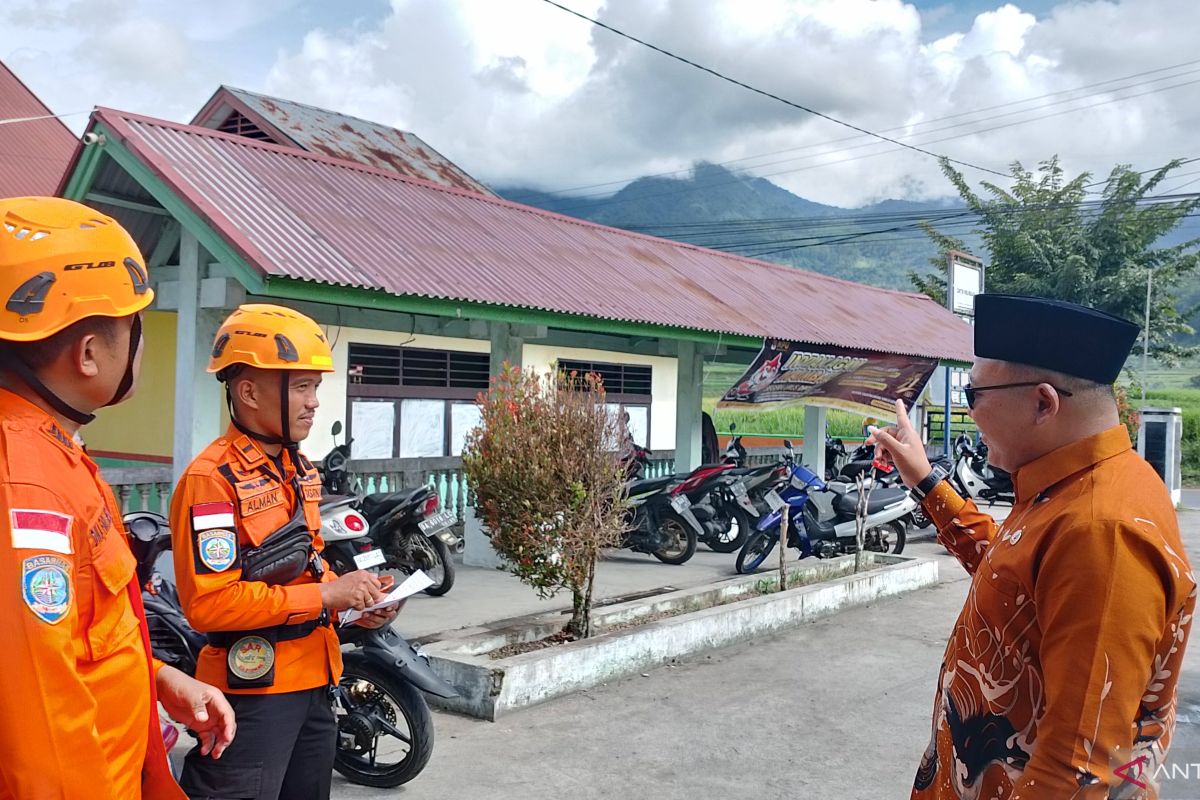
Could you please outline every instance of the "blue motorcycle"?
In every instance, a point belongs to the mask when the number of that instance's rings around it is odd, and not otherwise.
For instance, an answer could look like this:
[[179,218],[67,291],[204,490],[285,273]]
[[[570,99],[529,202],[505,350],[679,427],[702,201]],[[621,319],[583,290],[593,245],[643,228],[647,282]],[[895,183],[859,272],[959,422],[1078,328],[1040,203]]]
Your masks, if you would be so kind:
[[786,508],[789,522],[789,545],[801,549],[801,559],[812,554],[811,542],[805,534],[802,513],[811,491],[823,491],[827,487],[822,479],[802,465],[791,462],[787,467],[789,476],[782,489],[775,489],[767,494],[767,501],[771,508],[770,512],[759,519],[755,532],[751,534],[739,552],[736,562],[736,571],[743,574],[753,572],[764,562],[779,540],[782,516]]
[[[811,556],[830,558],[855,552],[858,548],[856,512],[859,498],[854,486],[841,482],[827,483],[814,473],[794,460],[791,444],[785,441],[788,478],[783,486],[768,493],[766,499],[772,511],[763,516],[737,556],[736,571],[743,574],[755,571],[768,557],[778,542],[782,516],[786,509],[789,530],[787,546],[799,549],[801,559]],[[919,505],[903,488],[879,487],[870,492],[864,521],[863,550],[897,554],[902,552],[906,542],[906,520]]]

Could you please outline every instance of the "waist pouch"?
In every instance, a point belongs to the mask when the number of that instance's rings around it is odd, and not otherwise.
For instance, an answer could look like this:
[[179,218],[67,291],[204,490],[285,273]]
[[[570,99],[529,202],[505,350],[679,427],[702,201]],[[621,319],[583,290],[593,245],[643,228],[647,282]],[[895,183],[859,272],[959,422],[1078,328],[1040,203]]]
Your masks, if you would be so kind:
[[[227,650],[227,681],[230,689],[264,688],[273,685],[275,676],[275,646],[280,642],[304,638],[320,627],[330,624],[328,613],[324,610],[317,620],[291,625],[280,625],[251,630],[208,633],[208,641],[212,646]],[[289,522],[266,537],[260,545],[242,551],[242,580],[263,582],[269,585],[282,585],[290,583],[319,561],[315,561],[313,551],[313,534],[309,529],[301,507]],[[316,567],[313,574],[320,578],[320,568]]]
[[300,576],[313,560],[312,547],[314,538],[301,509],[285,525],[268,535],[260,545],[242,550],[242,580],[263,582],[272,585],[285,585]]

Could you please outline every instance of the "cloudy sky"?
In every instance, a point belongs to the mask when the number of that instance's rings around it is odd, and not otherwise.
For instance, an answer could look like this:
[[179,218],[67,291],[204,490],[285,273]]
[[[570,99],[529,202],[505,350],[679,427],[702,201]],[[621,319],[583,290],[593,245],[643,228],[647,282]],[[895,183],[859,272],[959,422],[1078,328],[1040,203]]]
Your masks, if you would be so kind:
[[[137,0],[19,0],[8,6],[0,33],[0,57],[57,113],[86,112],[96,104],[187,122],[220,82],[322,106],[411,130],[484,182],[593,194],[611,192],[633,176],[687,169],[697,159],[719,162],[762,175],[809,199],[851,207],[887,197],[932,198],[952,193],[932,160],[740,89],[609,33],[539,0],[283,0],[176,2]],[[840,119],[964,161],[1003,171],[1014,158],[1030,165],[1057,153],[1071,172],[1090,170],[1102,176],[1117,162],[1148,169],[1175,157],[1200,157],[1200,58],[1195,47],[1200,5],[1194,0],[959,2],[879,0],[561,0],[562,4],[764,90]],[[1191,183],[1186,165],[1166,188]],[[83,114],[66,118],[79,131],[88,118]]]

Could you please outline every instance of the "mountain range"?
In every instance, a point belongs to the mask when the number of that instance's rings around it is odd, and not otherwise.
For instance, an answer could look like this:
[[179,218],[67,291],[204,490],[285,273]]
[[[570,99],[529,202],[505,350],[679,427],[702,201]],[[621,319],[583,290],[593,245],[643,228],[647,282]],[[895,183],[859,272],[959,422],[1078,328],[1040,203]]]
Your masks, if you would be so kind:
[[[962,204],[956,199],[937,201],[884,200],[852,210],[810,201],[760,177],[734,172],[720,165],[697,162],[688,178],[649,176],[636,179],[609,196],[553,193],[518,186],[496,187],[497,194],[514,201],[603,224],[768,260],[872,285],[912,290],[909,272],[929,273],[936,249],[916,224],[917,218],[945,219],[945,231],[961,235],[970,233],[953,216]],[[976,244],[968,234],[967,244]]]

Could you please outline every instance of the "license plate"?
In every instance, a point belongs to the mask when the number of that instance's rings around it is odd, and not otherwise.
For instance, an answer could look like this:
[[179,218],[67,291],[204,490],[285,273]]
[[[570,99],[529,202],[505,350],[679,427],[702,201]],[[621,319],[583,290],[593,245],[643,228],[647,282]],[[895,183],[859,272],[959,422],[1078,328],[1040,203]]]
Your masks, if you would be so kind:
[[365,569],[384,564],[387,559],[383,551],[379,549],[375,549],[370,551],[358,554],[354,558],[354,562],[359,569]]
[[432,516],[420,522],[418,526],[422,533],[428,536],[432,536],[441,530],[451,525],[455,519],[453,512],[447,509],[443,510]]
[[687,496],[682,494],[671,497],[670,504],[675,511],[679,513],[682,513],[690,509],[691,503]]
[[781,497],[776,490],[771,490],[765,494],[765,499],[769,507],[774,511],[780,511],[786,506],[786,502]]
[[735,497],[743,497],[747,495],[747,489],[744,483],[740,482],[734,482],[730,487],[732,492]]

